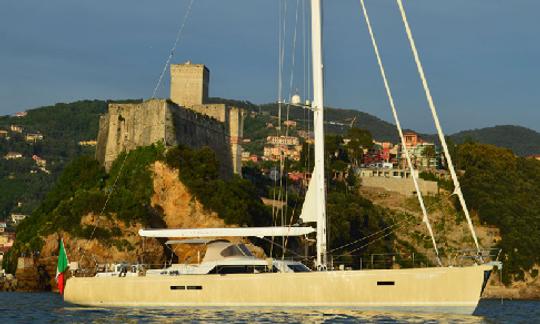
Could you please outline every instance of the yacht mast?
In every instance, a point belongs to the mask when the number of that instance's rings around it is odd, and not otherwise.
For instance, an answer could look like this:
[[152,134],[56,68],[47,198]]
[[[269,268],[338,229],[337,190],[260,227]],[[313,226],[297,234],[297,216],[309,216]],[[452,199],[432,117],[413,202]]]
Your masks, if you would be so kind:
[[326,246],[327,248],[326,221],[326,203],[324,153],[324,119],[323,115],[324,97],[323,65],[322,50],[322,15],[321,0],[311,0],[312,59],[313,81],[313,96],[312,108],[314,112],[315,165],[313,175],[318,179],[313,179],[317,185],[315,195],[315,210],[317,222],[317,250],[316,265],[319,270],[325,270],[327,263]]

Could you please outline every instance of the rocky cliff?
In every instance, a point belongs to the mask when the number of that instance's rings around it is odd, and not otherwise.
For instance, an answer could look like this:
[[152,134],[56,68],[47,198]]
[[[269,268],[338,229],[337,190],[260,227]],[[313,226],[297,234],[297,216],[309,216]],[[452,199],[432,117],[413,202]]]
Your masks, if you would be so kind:
[[[97,231],[103,228],[115,228],[119,235],[109,240],[105,240],[96,238],[88,239],[78,237],[65,231],[60,231],[43,237],[44,243],[39,252],[30,257],[23,258],[18,267],[15,281],[6,282],[4,289],[8,290],[31,291],[56,289],[55,278],[59,238],[63,238],[69,260],[78,262],[78,274],[83,275],[94,275],[97,264],[117,263],[124,261],[130,263],[143,263],[157,267],[161,266],[173,257],[181,262],[196,262],[198,256],[204,256],[204,249],[196,246],[182,245],[167,247],[164,242],[154,238],[141,238],[137,232],[145,226],[139,222],[132,222],[128,224],[118,219],[115,214],[103,216],[92,213],[88,213],[81,218],[81,225]],[[151,207],[160,214],[163,222],[159,227],[174,228],[222,227],[227,226],[217,213],[208,209],[192,194],[188,188],[179,178],[179,170],[171,168],[161,161],[157,161],[148,166],[152,176],[152,194],[150,200]],[[252,251],[259,255],[264,255],[263,250],[250,244]],[[228,238],[233,241],[238,239]]]

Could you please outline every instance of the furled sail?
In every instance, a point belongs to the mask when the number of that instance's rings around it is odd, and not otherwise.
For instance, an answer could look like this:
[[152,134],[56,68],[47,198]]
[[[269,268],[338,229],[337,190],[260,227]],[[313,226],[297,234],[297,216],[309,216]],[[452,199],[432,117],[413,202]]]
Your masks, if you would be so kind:
[[317,188],[319,187],[318,180],[317,172],[318,168],[314,168],[314,171],[311,178],[305,198],[300,217],[303,223],[317,222]]

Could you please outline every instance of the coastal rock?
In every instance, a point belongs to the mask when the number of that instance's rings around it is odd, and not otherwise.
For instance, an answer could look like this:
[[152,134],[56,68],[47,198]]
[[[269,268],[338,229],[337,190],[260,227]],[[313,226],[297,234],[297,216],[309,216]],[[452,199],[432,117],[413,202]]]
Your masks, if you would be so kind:
[[[154,193],[151,198],[151,206],[161,211],[167,228],[206,228],[227,227],[224,221],[214,212],[205,208],[199,200],[191,194],[186,186],[179,179],[179,170],[168,167],[165,163],[158,161],[152,164]],[[171,246],[172,251],[178,257],[178,261],[184,263],[195,263],[203,257],[206,247],[203,245],[189,245],[182,244]],[[254,255],[263,257],[265,255],[263,249],[254,245],[248,243],[247,245]],[[247,243],[244,239],[233,237],[228,237],[229,241],[238,243],[242,242]]]
[[540,266],[536,265],[530,272],[526,273],[523,281],[514,281],[511,285],[507,286],[502,284],[499,276],[492,275],[488,284],[483,294],[483,298],[522,299],[540,299],[540,278],[538,275],[534,276],[530,273],[540,270]]

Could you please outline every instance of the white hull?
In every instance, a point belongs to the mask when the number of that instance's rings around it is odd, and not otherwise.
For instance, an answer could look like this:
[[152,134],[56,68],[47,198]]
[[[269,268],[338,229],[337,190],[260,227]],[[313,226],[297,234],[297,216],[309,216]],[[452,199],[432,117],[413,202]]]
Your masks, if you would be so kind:
[[95,306],[153,306],[222,307],[318,307],[436,311],[471,314],[478,304],[485,279],[485,272],[491,270],[491,266],[449,267],[389,270],[333,271],[324,272],[209,275],[155,276],[121,278],[115,277],[74,277],[67,281],[64,298],[66,302],[82,305]]

